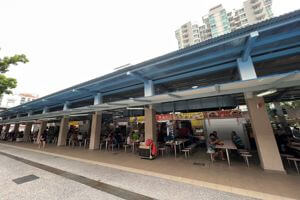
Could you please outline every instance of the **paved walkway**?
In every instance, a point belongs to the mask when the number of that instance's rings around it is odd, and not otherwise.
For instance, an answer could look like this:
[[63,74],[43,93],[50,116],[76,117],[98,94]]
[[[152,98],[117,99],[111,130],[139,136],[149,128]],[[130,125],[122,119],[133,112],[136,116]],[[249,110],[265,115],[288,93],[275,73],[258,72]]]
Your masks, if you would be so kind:
[[[0,192],[1,200],[30,199],[119,199],[203,199],[207,200],[212,199],[246,199],[253,199],[251,198],[242,196],[187,184],[155,177],[147,176],[101,166],[39,153],[0,146],[0,176],[2,177],[0,181]],[[33,175],[39,178],[19,185],[11,180],[29,175]]]
[[[195,152],[190,159],[185,159],[182,155],[176,159],[171,155],[156,159],[151,161],[147,160],[141,160],[137,155],[130,153],[125,153],[124,150],[116,152],[96,151],[92,151],[81,148],[77,148],[49,146],[44,150],[38,150],[36,144],[12,143],[1,143],[0,147],[11,147],[49,154],[62,157],[108,167],[114,169],[157,177],[173,181],[177,181],[203,187],[257,198],[272,199],[300,199],[300,191],[298,187],[300,184],[300,176],[296,174],[294,169],[289,169],[288,174],[276,174],[264,172],[260,167],[251,160],[250,168],[247,168],[243,161],[232,159],[232,164],[230,168],[225,161],[219,161],[211,165],[208,157],[205,153]],[[200,163],[205,165],[195,165],[195,163]],[[22,154],[22,157],[27,156]]]

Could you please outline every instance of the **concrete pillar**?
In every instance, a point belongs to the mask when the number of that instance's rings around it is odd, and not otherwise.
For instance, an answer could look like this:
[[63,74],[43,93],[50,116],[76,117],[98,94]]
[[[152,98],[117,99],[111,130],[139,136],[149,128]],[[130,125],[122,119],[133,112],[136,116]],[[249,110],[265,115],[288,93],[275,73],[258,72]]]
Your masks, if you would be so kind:
[[17,123],[13,125],[15,126],[14,127],[13,132],[15,132],[15,133],[19,131],[19,125],[21,124]]
[[67,135],[69,128],[69,118],[66,116],[64,116],[61,120],[60,126],[58,139],[57,146],[65,146],[66,144]]
[[285,173],[285,172],[279,152],[271,124],[269,118],[267,111],[266,111],[264,99],[261,97],[254,96],[251,98],[245,96],[250,116],[251,123],[258,150],[261,166],[264,170],[281,172]]
[[91,130],[90,142],[89,149],[93,150],[95,149],[99,149],[100,139],[101,130],[102,120],[102,112],[96,112],[96,113],[92,115],[92,119]]
[[28,122],[25,124],[25,128],[23,138],[24,142],[28,142],[29,140],[29,138],[31,131],[33,123],[32,122]]
[[45,129],[46,129],[47,125],[47,121],[41,121],[40,124],[39,130],[37,138],[37,142],[39,143],[40,142],[40,138]]
[[145,117],[144,115],[145,123],[145,142],[148,139],[152,139],[155,144],[157,143],[157,136],[156,119],[156,111],[154,110],[152,105],[147,106],[149,107],[145,107]]
[[276,102],[272,103],[274,104],[276,111],[276,112],[278,119],[278,123],[280,123],[283,127],[287,127],[287,122],[283,112],[282,108],[280,104],[280,102]]

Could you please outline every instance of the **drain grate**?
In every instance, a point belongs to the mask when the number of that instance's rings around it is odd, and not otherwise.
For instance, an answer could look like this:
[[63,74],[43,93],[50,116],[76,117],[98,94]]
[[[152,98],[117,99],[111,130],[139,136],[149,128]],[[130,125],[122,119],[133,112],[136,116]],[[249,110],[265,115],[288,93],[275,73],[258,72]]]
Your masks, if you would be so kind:
[[29,176],[25,176],[15,179],[11,180],[17,184],[22,184],[28,182],[33,181],[37,179],[38,179],[40,178],[34,175],[27,175]]

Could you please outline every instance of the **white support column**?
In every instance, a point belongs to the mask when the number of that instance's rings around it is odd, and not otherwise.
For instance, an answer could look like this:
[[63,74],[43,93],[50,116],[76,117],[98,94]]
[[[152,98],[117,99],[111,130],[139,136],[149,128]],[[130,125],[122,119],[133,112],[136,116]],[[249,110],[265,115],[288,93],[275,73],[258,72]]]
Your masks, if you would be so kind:
[[153,82],[152,80],[148,80],[144,82],[144,96],[153,96],[154,94],[154,87]]
[[63,111],[65,111],[69,109],[70,102],[68,101],[67,100],[64,104]]
[[32,122],[28,122],[25,124],[25,128],[23,138],[24,142],[28,142],[29,140],[29,138],[31,131],[33,123]]
[[153,96],[155,93],[153,81],[145,77],[141,74],[137,72],[129,72],[131,71],[127,72],[127,75],[129,75],[137,79],[138,80],[142,81],[144,84],[144,96]]
[[153,109],[153,105],[149,105],[148,107],[145,107],[145,117],[144,115],[145,123],[145,142],[148,139],[152,139],[155,144],[157,144],[157,135],[156,118],[156,112],[154,108]]
[[69,118],[66,116],[64,116],[61,120],[60,126],[58,139],[57,146],[65,146],[66,144],[67,135],[69,128]]
[[42,114],[44,114],[48,112],[49,110],[49,108],[48,107],[44,107]]
[[92,150],[99,149],[100,139],[101,130],[102,122],[102,112],[96,112],[96,113],[92,115],[91,133],[89,149]]
[[265,108],[265,103],[263,98],[254,96],[253,98],[246,99],[247,104],[250,116],[251,123],[256,142],[261,163],[261,167],[265,170],[281,172],[285,173],[285,172],[279,152],[271,124],[269,118],[268,114]]
[[[264,100],[262,97],[258,97],[252,94],[250,95],[245,93],[245,98],[248,108],[250,116],[251,124],[256,142],[260,160],[261,166],[264,170],[276,171],[278,172],[285,173],[282,162],[277,145],[273,131],[265,106]],[[257,79],[257,75],[250,55],[252,45],[255,40],[252,39],[252,43],[250,40],[250,44],[247,40],[246,50],[246,54],[241,58],[237,59],[237,62],[241,80]],[[251,36],[249,39],[251,40]]]
[[94,97],[94,105],[98,105],[103,103],[103,97],[101,93],[97,93]]
[[251,57],[248,57],[248,59],[244,61],[240,58],[237,59],[238,69],[240,74],[241,80],[245,80],[256,79],[257,77],[253,63]]

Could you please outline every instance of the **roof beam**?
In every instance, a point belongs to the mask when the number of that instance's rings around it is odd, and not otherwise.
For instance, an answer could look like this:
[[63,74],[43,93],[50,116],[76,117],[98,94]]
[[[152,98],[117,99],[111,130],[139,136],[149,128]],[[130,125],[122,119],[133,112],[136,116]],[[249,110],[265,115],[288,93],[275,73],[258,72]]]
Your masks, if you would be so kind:
[[183,97],[181,96],[169,93],[167,95],[173,98],[180,99]]
[[126,74],[135,78],[145,83],[150,79],[148,79],[146,78],[137,72],[134,72],[128,71]]
[[281,78],[275,81],[271,84],[273,87],[277,87],[278,86],[283,82],[293,78],[294,77],[298,74],[299,74],[300,71],[298,70],[296,71],[292,71],[294,72],[289,73]]
[[111,102],[110,103],[106,103],[107,105],[120,106],[128,106],[128,104],[117,103]]
[[220,93],[221,89],[221,86],[218,84],[217,84],[214,86],[217,93]]
[[144,84],[144,96],[153,96],[154,94],[154,86],[153,81],[143,76],[137,72],[134,72],[128,71],[126,74],[135,78],[143,82]]
[[245,47],[245,48],[242,54],[241,59],[243,62],[247,61],[253,48],[253,46],[255,42],[259,35],[258,31],[254,31],[253,33],[252,31],[247,39],[247,41]]
[[129,99],[135,102],[141,102],[150,103],[151,101],[152,100],[141,99],[131,98]]

